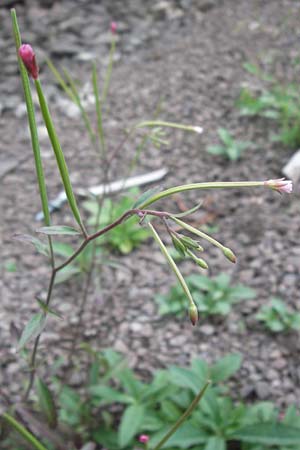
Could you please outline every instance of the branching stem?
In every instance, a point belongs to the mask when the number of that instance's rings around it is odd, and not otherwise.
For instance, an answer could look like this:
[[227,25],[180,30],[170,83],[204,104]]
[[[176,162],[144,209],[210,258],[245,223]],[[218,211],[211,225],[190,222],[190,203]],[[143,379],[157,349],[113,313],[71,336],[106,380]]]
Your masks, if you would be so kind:
[[[52,293],[57,273],[72,262],[84,249],[88,244],[111,230],[116,227],[129,218],[134,215],[143,216],[149,215],[158,217],[162,219],[172,216],[169,212],[162,211],[148,210],[134,209],[130,209],[121,215],[120,217],[110,224],[90,235],[86,235],[85,239],[83,241],[75,252],[64,262],[58,266],[52,267],[52,271],[49,283],[47,295],[45,304],[48,306],[51,300]],[[28,386],[25,393],[24,398],[25,402],[28,398],[34,383],[36,370],[36,358],[41,334],[36,337],[30,361],[30,376]]]

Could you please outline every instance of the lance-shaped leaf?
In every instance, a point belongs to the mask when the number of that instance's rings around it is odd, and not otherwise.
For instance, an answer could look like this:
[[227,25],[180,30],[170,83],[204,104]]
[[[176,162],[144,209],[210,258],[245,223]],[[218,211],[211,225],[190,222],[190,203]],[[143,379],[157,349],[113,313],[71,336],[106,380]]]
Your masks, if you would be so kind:
[[46,324],[46,315],[43,311],[39,313],[35,314],[29,321],[25,327],[22,333],[18,346],[18,350],[20,350],[31,340],[35,338],[41,333],[44,328]]
[[41,157],[35,114],[29,79],[27,71],[18,53],[22,43],[15,9],[11,9],[11,14],[13,29],[13,31],[20,71],[24,93],[26,105],[31,138],[33,153],[34,154],[35,166],[39,188],[45,224],[50,226],[50,217],[47,193],[45,180]]
[[46,314],[50,314],[58,318],[63,319],[62,315],[57,312],[49,307],[46,303],[41,300],[41,299],[38,298],[36,299],[43,312]]
[[138,208],[145,202],[150,198],[161,190],[161,186],[157,186],[152,188],[147,190],[148,191],[143,192],[133,205],[132,208],[133,209]]
[[245,426],[235,431],[230,437],[230,438],[239,440],[244,442],[263,445],[270,446],[283,446],[296,445],[298,449],[300,446],[300,429],[295,427],[290,426],[283,423],[261,422],[256,424]]
[[43,242],[37,238],[30,235],[24,234],[15,234],[13,237],[14,240],[17,240],[22,242],[31,244],[34,246],[38,253],[42,254],[46,256],[49,256],[48,246]]
[[45,96],[44,95],[41,84],[39,79],[35,79],[35,84],[39,100],[41,110],[43,117],[48,133],[56,159],[67,198],[75,219],[80,226],[83,232],[85,233],[85,231],[75,197],[73,191],[70,179],[68,170],[60,143],[55,129]]
[[36,386],[37,390],[39,404],[42,411],[45,415],[48,423],[51,428],[55,428],[57,423],[57,412],[52,393],[44,382],[39,378],[38,378],[36,382]]
[[167,249],[161,240],[155,229],[151,223],[147,223],[152,233],[162,252],[166,258],[171,268],[175,274],[184,291],[187,296],[190,306],[195,306],[195,304],[189,289],[182,275],[173,259],[169,253]]
[[52,226],[48,227],[43,227],[35,231],[48,235],[76,235],[80,234],[80,232],[74,228],[69,226]]
[[119,430],[118,439],[120,448],[124,448],[129,444],[131,440],[139,431],[143,423],[145,414],[145,406],[138,404],[134,404],[127,407],[122,417],[122,418]]
[[175,214],[173,214],[174,217],[181,218],[192,214],[196,212],[202,206],[203,202],[202,200],[199,204],[196,205],[192,208],[188,210],[181,213]]

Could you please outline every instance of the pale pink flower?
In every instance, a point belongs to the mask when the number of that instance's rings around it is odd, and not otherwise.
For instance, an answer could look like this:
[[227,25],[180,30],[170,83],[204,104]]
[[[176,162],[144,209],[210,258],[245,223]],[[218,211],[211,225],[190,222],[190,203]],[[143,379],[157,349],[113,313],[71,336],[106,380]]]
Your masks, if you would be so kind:
[[116,34],[117,28],[117,23],[113,21],[114,22],[111,22],[110,26],[111,32],[112,34]]
[[284,178],[280,178],[282,179],[269,180],[265,181],[264,184],[266,186],[280,193],[285,193],[289,194],[291,193],[293,189],[292,180],[287,180]]
[[140,435],[138,439],[139,441],[140,442],[144,444],[148,443],[149,439],[149,436],[144,434]]
[[38,78],[39,70],[37,63],[36,64],[35,54],[32,47],[28,44],[23,44],[19,49],[18,53],[24,64],[27,70],[32,77],[32,78],[36,79]]

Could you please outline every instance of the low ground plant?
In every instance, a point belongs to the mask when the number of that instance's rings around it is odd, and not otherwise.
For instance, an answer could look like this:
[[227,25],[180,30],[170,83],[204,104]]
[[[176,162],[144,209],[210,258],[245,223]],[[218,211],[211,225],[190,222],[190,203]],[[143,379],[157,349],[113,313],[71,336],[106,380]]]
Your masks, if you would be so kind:
[[287,306],[285,302],[278,298],[273,298],[269,304],[262,306],[259,312],[256,316],[258,320],[262,322],[267,329],[273,332],[281,332],[295,330],[300,330],[300,313],[292,310]]
[[207,149],[208,152],[214,155],[222,156],[232,161],[237,161],[241,157],[243,152],[247,149],[255,147],[253,143],[246,141],[241,141],[235,140],[227,129],[223,128],[218,128],[218,133],[221,144],[208,146]]
[[[140,196],[139,189],[131,189],[128,193],[121,198],[118,202],[115,202],[111,199],[105,199],[103,203],[99,220],[97,219],[98,209],[98,200],[96,199],[87,201],[83,203],[83,208],[87,210],[89,214],[88,225],[103,227],[114,221],[133,206],[135,199]],[[136,227],[136,224],[132,220],[128,220],[116,228],[106,235],[99,241],[99,245],[107,245],[111,250],[116,251],[122,254],[128,254],[146,240],[150,235],[149,231],[144,227]]]
[[[223,273],[213,278],[195,273],[187,277],[186,280],[188,286],[200,312],[202,317],[207,317],[211,315],[216,315],[225,316],[229,314],[233,305],[244,300],[255,298],[255,291],[252,289],[241,284],[236,285],[232,285],[230,278],[227,274]],[[180,316],[185,315],[185,298],[179,286],[175,284],[170,290],[168,294],[164,295],[157,295],[155,298],[159,308],[159,314],[163,315],[168,314],[173,314]]]
[[248,88],[243,88],[237,101],[237,105],[240,110],[241,115],[248,116],[258,116],[266,118],[275,123],[275,128],[279,129],[270,136],[273,141],[277,141],[288,147],[297,149],[300,144],[300,91],[297,83],[283,83],[271,76],[262,72],[258,66],[246,63],[245,67],[248,71],[263,81],[265,85],[258,93]]
[[[52,379],[53,390],[57,391],[56,402],[50,411],[44,402],[45,386],[41,385],[37,391],[38,397],[35,407],[45,416],[43,426],[49,436],[55,433],[58,441],[62,446],[66,437],[76,445],[85,441],[93,442],[111,450],[133,449],[141,437],[147,438],[147,444],[155,446],[181,416],[197,394],[199,384],[210,378],[211,386],[209,390],[187,420],[173,435],[163,447],[176,450],[187,449],[196,450],[219,449],[224,450],[234,448],[242,450],[262,450],[266,449],[281,450],[296,450],[300,432],[300,416],[295,406],[290,406],[283,416],[271,402],[259,402],[250,406],[233,400],[226,382],[233,376],[237,376],[242,360],[240,354],[228,354],[209,366],[203,359],[193,358],[190,367],[185,368],[174,366],[156,371],[150,381],[143,381],[130,369],[122,356],[110,349],[99,352],[92,351],[89,347],[88,351],[94,356],[88,370],[87,384],[81,388],[81,392],[61,383],[56,377]],[[10,436],[11,450],[19,450],[24,445],[24,441],[19,441],[20,448],[16,444],[17,436]],[[51,442],[47,442],[48,448],[52,449]]]

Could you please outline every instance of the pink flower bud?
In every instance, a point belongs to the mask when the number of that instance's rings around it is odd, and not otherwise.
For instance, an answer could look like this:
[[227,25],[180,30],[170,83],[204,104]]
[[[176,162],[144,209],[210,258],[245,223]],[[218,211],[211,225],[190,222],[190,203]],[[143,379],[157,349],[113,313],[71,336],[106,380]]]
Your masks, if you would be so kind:
[[111,32],[112,34],[116,34],[117,28],[117,23],[113,21],[114,22],[111,22],[110,26]]
[[33,79],[37,79],[38,78],[39,70],[37,63],[36,64],[35,54],[32,47],[28,44],[23,44],[19,49],[19,55],[23,62],[28,72],[32,77]]
[[291,180],[287,180],[284,178],[280,178],[282,179],[269,180],[264,182],[264,185],[280,193],[286,193],[290,194],[291,193],[293,189],[292,182]]
[[149,439],[149,436],[144,434],[140,435],[138,439],[139,441],[140,442],[144,444],[148,443]]

